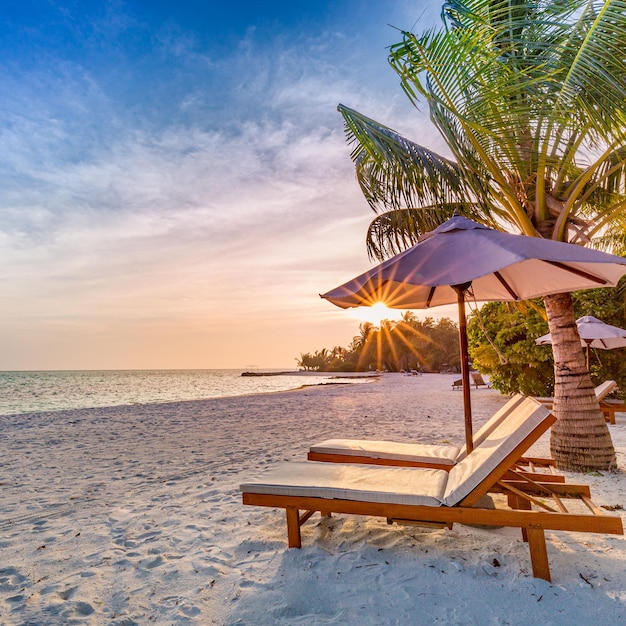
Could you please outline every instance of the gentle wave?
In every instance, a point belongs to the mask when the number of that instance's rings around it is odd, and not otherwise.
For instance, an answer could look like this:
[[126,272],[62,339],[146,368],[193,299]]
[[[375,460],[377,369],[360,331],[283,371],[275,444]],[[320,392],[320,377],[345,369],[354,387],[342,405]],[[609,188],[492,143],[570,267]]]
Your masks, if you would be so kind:
[[334,375],[303,372],[286,373],[278,375],[241,377],[243,370],[113,370],[91,371],[32,371],[0,372],[0,415],[137,404],[172,402],[275,392],[299,388],[304,385],[313,385],[346,382],[354,383],[367,382],[368,378],[356,375],[347,378]]

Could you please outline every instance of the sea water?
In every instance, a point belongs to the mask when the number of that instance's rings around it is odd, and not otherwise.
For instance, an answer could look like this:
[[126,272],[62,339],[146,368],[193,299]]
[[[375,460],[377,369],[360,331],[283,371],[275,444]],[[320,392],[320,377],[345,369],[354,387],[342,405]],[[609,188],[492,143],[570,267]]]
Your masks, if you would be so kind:
[[224,369],[220,370],[113,370],[91,371],[26,371],[0,372],[0,415],[137,404],[172,402],[283,391],[298,388],[302,386],[346,382],[357,383],[369,380],[357,375],[346,377],[329,374],[302,372],[292,372],[270,375],[242,376],[243,370]]

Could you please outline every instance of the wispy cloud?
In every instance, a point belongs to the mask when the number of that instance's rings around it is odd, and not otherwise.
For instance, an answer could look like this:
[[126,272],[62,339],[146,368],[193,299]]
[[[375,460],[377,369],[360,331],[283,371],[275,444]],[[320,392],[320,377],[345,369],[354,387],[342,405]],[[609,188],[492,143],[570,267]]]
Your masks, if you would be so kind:
[[[404,101],[376,89],[376,75],[364,76],[358,65],[363,42],[339,32],[262,41],[253,30],[227,57],[216,58],[189,33],[165,26],[153,35],[155,51],[171,65],[141,94],[128,96],[129,82],[136,70],[110,68],[122,78],[119,86],[77,59],[53,58],[29,68],[19,78],[16,66],[0,76],[3,121],[0,125],[0,253],[3,257],[0,333],[28,324],[43,350],[53,350],[35,330],[47,328],[70,338],[72,326],[83,339],[103,326],[117,329],[116,346],[139,324],[146,342],[166,327],[204,328],[218,347],[227,329],[248,328],[252,320],[281,332],[296,336],[298,326],[319,324],[328,333],[327,321],[340,318],[315,296],[365,268],[364,234],[371,215],[357,187],[336,106],[341,100],[389,123],[409,124],[412,114]],[[140,23],[128,16],[111,14],[96,26],[100,37],[111,37]],[[288,344],[278,356],[309,348]],[[10,367],[15,355],[5,349],[3,367]],[[422,120],[423,134],[429,139],[435,135]],[[137,88],[148,85],[150,73],[142,75]],[[203,362],[216,367],[224,355]],[[97,345],[114,360],[107,348],[104,341]],[[139,358],[128,366],[149,365]]]

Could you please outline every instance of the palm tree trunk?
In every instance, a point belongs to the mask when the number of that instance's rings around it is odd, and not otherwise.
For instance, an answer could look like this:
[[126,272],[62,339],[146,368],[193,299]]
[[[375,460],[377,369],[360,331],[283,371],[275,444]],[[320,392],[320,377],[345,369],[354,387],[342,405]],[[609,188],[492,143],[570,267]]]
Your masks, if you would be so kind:
[[557,421],[552,429],[550,443],[552,455],[560,469],[574,471],[601,470],[610,470],[616,467],[615,452],[607,425],[597,399],[587,368],[576,324],[571,295],[567,293],[545,296],[544,299],[552,341],[555,373],[554,410]]

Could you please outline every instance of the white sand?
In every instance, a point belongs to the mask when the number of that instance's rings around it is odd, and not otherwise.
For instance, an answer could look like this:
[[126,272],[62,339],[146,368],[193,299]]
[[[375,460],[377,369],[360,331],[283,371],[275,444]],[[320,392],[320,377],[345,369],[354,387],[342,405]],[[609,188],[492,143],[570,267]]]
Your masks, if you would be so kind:
[[[337,515],[330,519],[312,518],[303,528],[303,550],[287,550],[284,511],[242,506],[238,485],[275,461],[305,458],[309,444],[332,436],[462,443],[461,393],[450,388],[453,377],[386,375],[372,384],[327,386],[277,394],[170,404],[72,411],[0,419],[0,624],[7,624],[385,624],[626,624],[626,544],[625,537],[546,532],[553,584],[532,578],[527,547],[515,529],[485,530],[456,525],[452,531],[387,525],[385,520]],[[571,480],[589,482],[596,503],[626,506],[626,414],[620,414],[611,429],[621,472],[604,476],[568,475]],[[472,390],[476,426],[506,401],[495,390]],[[548,454],[546,437],[532,451]]]

